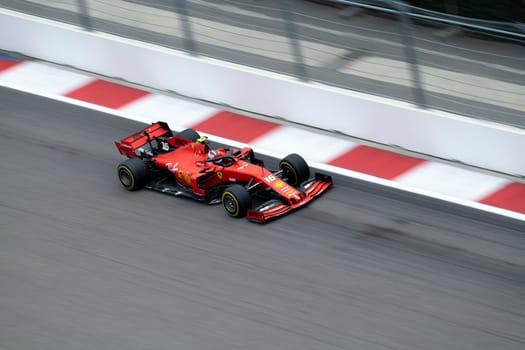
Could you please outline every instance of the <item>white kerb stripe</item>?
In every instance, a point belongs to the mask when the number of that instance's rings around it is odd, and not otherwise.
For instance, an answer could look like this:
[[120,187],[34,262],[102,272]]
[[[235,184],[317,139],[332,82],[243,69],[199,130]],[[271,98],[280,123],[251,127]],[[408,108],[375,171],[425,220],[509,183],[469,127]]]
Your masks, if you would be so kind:
[[[377,184],[383,186],[391,187],[405,191],[417,193],[421,195],[451,202],[479,210],[504,216],[525,222],[525,215],[523,214],[500,208],[495,207],[472,201],[460,199],[453,195],[446,195],[415,187],[361,173],[325,164],[312,161],[310,165],[319,169]],[[13,89],[17,89],[24,92],[41,96],[51,99],[91,109],[119,117],[138,121],[148,123],[149,121],[135,115],[132,115],[124,112],[78,100],[52,94],[45,94],[40,91],[34,90],[30,88],[24,88],[7,83],[3,84],[0,78],[0,86],[4,86]],[[286,154],[283,150],[271,151],[258,147],[254,148],[255,152],[265,154],[277,158],[283,158]],[[248,145],[243,143],[223,138],[214,135],[212,140],[231,145],[235,147],[243,147]],[[182,129],[176,125],[170,125],[175,130]]]
[[0,74],[0,81],[11,86],[16,86],[21,89],[31,89],[39,91],[46,94],[62,95],[87,84],[96,79],[90,76],[70,71],[53,67],[45,64],[33,62],[24,62]]
[[143,120],[147,120],[151,122],[164,121],[171,125],[177,125],[186,128],[196,124],[210,117],[220,111],[216,108],[173,97],[157,94],[150,94],[130,103],[120,109],[128,114],[135,115]]
[[358,145],[354,142],[337,138],[332,136],[316,133],[296,127],[286,126],[282,127],[263,135],[255,140],[250,142],[252,146],[271,150],[289,153],[298,153],[307,159],[319,162],[326,162]]
[[445,195],[453,196],[457,198],[476,201],[481,199],[503,187],[511,181],[506,179],[468,170],[461,168],[435,162],[427,162],[412,169],[408,172],[394,179],[395,182]]

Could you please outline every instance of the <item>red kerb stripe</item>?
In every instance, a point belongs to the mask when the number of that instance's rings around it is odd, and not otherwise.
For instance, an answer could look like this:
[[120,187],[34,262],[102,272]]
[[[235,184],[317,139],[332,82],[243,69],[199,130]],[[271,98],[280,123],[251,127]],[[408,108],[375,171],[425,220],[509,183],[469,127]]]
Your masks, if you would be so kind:
[[94,80],[86,85],[67,93],[65,96],[76,99],[110,108],[118,109],[129,103],[149,94],[149,92],[142,90],[102,80]]
[[425,160],[404,155],[372,147],[361,145],[336,158],[329,162],[329,164],[375,176],[387,179],[393,179],[420,164],[425,162]]
[[192,128],[204,133],[209,133],[218,136],[242,142],[248,143],[265,134],[281,126],[275,123],[270,122],[226,111],[222,111],[203,121],[192,126]]
[[521,183],[510,183],[498,191],[486,197],[479,202],[501,208],[521,213],[525,213],[525,184]]
[[14,66],[22,63],[22,61],[6,59],[0,59],[0,72],[4,71]]

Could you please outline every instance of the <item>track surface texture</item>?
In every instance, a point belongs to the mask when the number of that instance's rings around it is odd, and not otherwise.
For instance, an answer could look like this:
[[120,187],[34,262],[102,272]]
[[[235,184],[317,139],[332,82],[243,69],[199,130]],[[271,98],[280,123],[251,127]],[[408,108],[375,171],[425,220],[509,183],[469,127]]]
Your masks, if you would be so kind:
[[525,345],[525,230],[521,224],[483,215],[336,176],[334,188],[309,206],[264,226],[228,218],[221,206],[212,206],[148,191],[126,192],[117,181],[116,166],[122,159],[112,142],[142,127],[140,123],[2,88],[0,92],[0,147],[1,151],[0,184],[0,349],[26,349],[244,349],[523,349]]

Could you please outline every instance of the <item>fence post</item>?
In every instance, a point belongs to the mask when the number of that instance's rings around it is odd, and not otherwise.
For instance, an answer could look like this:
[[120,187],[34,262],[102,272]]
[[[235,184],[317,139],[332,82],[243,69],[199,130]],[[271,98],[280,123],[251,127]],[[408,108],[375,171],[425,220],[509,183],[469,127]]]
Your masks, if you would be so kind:
[[392,1],[398,12],[400,21],[400,31],[405,51],[406,59],[410,67],[413,85],[412,88],[414,101],[420,108],[426,108],[427,105],[425,95],[422,84],[416,52],[413,41],[412,26],[409,16],[409,6],[405,3],[401,1]]
[[183,31],[183,35],[184,49],[192,54],[196,54],[196,47],[195,42],[193,38],[193,34],[190,21],[188,20],[189,14],[187,8],[187,0],[174,0],[175,11],[179,14],[182,25]]
[[86,0],[77,0],[77,2],[79,10],[79,20],[80,24],[85,30],[89,31],[93,31],[93,26],[91,18],[89,14],[88,8],[86,2]]
[[293,16],[292,6],[290,0],[282,0],[282,11],[284,20],[286,25],[286,29],[290,42],[294,58],[294,67],[296,76],[300,79],[305,81],[308,80],[307,76],[306,67],[304,63],[303,58],[302,52],[298,36],[296,27]]

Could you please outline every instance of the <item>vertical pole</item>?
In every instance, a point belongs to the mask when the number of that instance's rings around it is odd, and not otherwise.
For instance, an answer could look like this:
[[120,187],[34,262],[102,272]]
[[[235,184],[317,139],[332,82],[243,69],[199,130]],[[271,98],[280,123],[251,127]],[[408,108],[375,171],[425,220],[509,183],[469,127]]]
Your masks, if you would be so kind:
[[91,18],[89,14],[88,8],[86,2],[86,0],[77,0],[77,2],[79,10],[79,18],[80,24],[85,30],[89,31],[93,31],[93,26]]
[[406,59],[410,67],[413,85],[412,86],[414,102],[421,108],[426,108],[426,100],[422,84],[416,52],[414,47],[411,23],[409,16],[409,8],[407,4],[401,1],[393,1],[399,14],[400,24],[400,31],[405,51]]
[[289,37],[294,59],[294,63],[295,75],[300,79],[305,81],[308,80],[307,76],[306,67],[304,63],[303,58],[302,52],[298,36],[296,27],[293,16],[292,6],[290,0],[281,0],[282,4],[282,10],[283,16],[286,26],[286,30]]
[[196,54],[196,47],[195,42],[193,38],[193,34],[190,21],[189,20],[189,14],[187,8],[187,0],[174,0],[174,5],[176,10],[179,14],[182,25],[184,38],[183,37],[184,45],[184,49],[192,54]]

